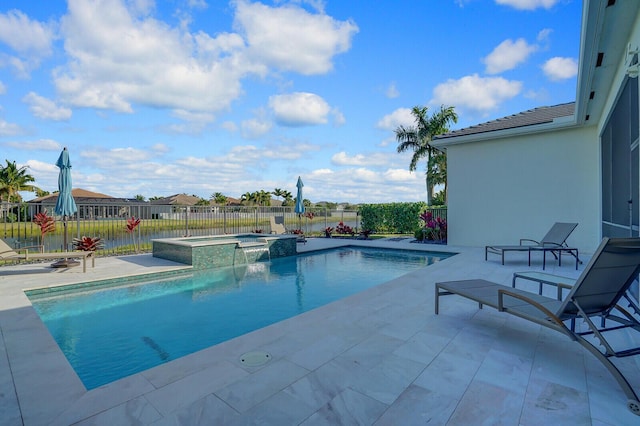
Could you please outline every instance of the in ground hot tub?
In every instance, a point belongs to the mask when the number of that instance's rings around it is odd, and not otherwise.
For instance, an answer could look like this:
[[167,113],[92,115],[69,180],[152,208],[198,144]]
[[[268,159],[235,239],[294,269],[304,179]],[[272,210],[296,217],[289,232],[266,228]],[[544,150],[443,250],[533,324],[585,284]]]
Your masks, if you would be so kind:
[[157,239],[152,240],[153,256],[191,265],[196,269],[230,266],[237,264],[244,264],[297,254],[296,245],[296,235],[290,235],[239,234]]

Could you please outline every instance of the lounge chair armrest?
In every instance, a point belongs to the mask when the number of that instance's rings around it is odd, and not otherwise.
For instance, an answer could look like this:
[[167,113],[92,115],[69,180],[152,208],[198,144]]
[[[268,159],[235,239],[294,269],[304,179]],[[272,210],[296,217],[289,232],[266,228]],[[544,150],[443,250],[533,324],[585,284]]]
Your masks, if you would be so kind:
[[506,289],[499,289],[498,292],[498,309],[500,312],[509,311],[504,306],[504,296],[511,297],[521,300],[531,305],[537,309],[541,311],[551,320],[557,324],[564,329],[566,328],[565,324],[552,312],[543,306],[539,303],[525,296],[511,291]]
[[44,251],[44,246],[42,245],[34,245],[32,246],[25,246],[18,248],[13,251],[17,252],[21,252],[22,251],[27,252],[31,249],[37,249],[39,253],[43,253]]
[[527,242],[532,243],[534,243],[530,245],[537,245],[541,244],[537,241],[532,239],[520,239],[520,245],[523,245],[523,242]]
[[560,301],[564,299],[563,292],[562,294],[563,289],[571,290],[573,287],[573,285],[569,284],[562,283],[558,283],[557,286],[558,290],[557,295],[557,300],[559,300]]
[[564,245],[550,242],[544,242],[540,244],[544,247],[548,247],[550,248],[559,247],[557,248],[564,247],[562,246]]

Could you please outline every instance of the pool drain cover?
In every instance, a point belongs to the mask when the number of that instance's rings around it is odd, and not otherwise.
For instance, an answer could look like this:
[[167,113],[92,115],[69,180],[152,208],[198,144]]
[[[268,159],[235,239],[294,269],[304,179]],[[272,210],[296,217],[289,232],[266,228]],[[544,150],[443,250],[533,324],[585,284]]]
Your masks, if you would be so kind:
[[255,351],[253,352],[249,352],[242,355],[240,359],[241,364],[252,367],[262,366],[271,360],[271,356],[269,353],[261,351]]

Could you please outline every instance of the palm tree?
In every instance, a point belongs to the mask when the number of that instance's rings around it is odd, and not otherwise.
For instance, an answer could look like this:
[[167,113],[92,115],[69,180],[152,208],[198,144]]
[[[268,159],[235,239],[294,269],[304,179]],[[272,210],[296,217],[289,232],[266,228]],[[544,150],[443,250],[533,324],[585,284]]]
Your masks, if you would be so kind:
[[17,167],[16,162],[11,162],[6,159],[6,166],[0,166],[0,200],[3,200],[11,202],[21,202],[22,198],[19,192],[23,191],[36,192],[41,189],[31,184],[36,181],[33,176],[27,173],[28,166]]
[[284,199],[284,192],[286,191],[280,188],[275,188],[273,192],[272,192],[275,197],[283,197]]
[[429,166],[427,169],[427,179],[435,185],[444,185],[444,195],[443,200],[446,205],[447,197],[447,177],[446,158],[446,154],[442,152],[437,152],[430,160]]
[[249,204],[255,201],[256,199],[255,193],[247,192],[243,194],[242,194],[240,199],[242,204]]
[[256,197],[258,204],[258,205],[265,206],[270,206],[271,204],[271,197],[272,193],[267,191],[261,190],[260,191],[256,193]]
[[293,205],[293,197],[292,192],[284,190],[282,195],[284,199],[282,205],[283,206],[288,206]]
[[[445,133],[449,131],[449,125],[451,122],[456,123],[458,118],[453,107],[447,107],[441,106],[440,110],[429,117],[428,114],[428,107],[414,106],[411,112],[415,119],[415,126],[408,127],[400,126],[395,130],[396,135],[396,139],[399,144],[396,151],[400,153],[410,150],[414,151],[409,167],[409,171],[415,171],[417,164],[422,158],[427,157],[427,170],[425,179],[427,190],[427,204],[431,205],[433,194],[433,189],[436,184],[433,178],[436,174],[430,169],[435,166],[431,158],[438,154],[446,155],[431,145],[432,138],[437,135]],[[439,163],[444,165],[444,169],[446,170],[446,161]]]
[[220,205],[224,205],[227,203],[228,199],[228,197],[223,194],[219,192],[215,192],[217,193],[212,194],[211,198],[213,199],[215,204]]

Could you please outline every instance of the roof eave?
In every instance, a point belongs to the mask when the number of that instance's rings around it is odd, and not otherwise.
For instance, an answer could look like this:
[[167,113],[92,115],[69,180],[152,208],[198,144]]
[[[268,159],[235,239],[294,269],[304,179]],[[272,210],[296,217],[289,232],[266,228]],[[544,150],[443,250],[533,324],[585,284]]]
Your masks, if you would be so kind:
[[446,149],[447,146],[507,138],[524,135],[529,135],[568,129],[579,126],[574,116],[566,116],[557,118],[550,122],[520,127],[473,134],[433,140],[431,143],[434,147]]
[[640,9],[640,2],[634,1],[617,1],[612,4],[606,1],[592,1],[586,0],[583,5],[579,67],[576,100],[576,115],[578,123],[595,122],[601,118],[607,101],[607,94],[610,93],[620,66],[628,62],[627,52],[628,46],[627,42]]

